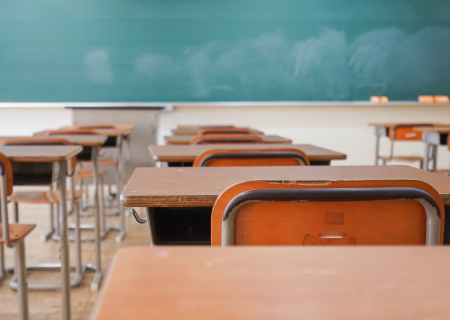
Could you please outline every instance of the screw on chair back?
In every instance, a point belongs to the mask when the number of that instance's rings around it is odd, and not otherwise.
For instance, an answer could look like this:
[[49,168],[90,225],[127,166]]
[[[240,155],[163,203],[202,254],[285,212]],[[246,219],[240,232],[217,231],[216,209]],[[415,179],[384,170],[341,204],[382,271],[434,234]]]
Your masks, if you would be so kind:
[[308,156],[301,150],[289,148],[283,149],[236,149],[222,150],[220,149],[207,151],[198,156],[193,164],[194,167],[218,167],[241,166],[290,166],[311,165]]
[[211,222],[211,241],[214,246],[243,245],[437,245],[443,243],[444,220],[444,206],[439,194],[434,188],[424,182],[411,180],[375,180],[371,181],[300,181],[296,182],[286,181],[250,181],[231,186],[220,195],[213,208]]
[[211,135],[199,136],[193,139],[190,143],[190,145],[227,144],[265,144],[265,141],[260,136],[245,134],[247,135],[237,134],[229,135],[225,134],[219,135],[220,134],[215,135]]

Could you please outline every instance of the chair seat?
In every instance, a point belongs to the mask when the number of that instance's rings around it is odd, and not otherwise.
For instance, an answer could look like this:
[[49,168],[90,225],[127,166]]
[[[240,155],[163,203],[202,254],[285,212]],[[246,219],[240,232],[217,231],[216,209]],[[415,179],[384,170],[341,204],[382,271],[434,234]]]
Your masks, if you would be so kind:
[[385,161],[393,160],[404,161],[414,162],[416,161],[423,162],[424,158],[420,156],[395,156],[391,158],[392,157],[386,156],[380,156],[380,160],[381,159]]
[[[115,159],[110,158],[106,158],[104,159],[98,159],[98,165],[101,166],[106,166],[115,165],[119,162]],[[93,161],[81,161],[80,163],[83,165],[92,166],[93,166]]]
[[[35,227],[36,226],[35,224],[31,225],[27,224],[10,224],[9,226],[10,234],[10,238],[12,242],[19,242],[23,240]],[[2,224],[0,224],[0,245],[3,245],[4,243]]]
[[[73,179],[76,180],[80,180],[93,178],[94,175],[93,170],[87,169],[79,169],[81,170],[77,170],[73,176]],[[106,170],[99,170],[99,175],[100,177],[104,176],[107,172]]]
[[[8,199],[13,202],[17,203],[40,204],[50,204],[59,203],[59,190],[51,190],[49,191],[31,191],[17,192],[12,194]],[[77,200],[82,196],[83,192],[82,190],[77,190],[73,193],[75,193],[75,200]],[[68,201],[72,200],[70,191],[67,191],[67,199]]]

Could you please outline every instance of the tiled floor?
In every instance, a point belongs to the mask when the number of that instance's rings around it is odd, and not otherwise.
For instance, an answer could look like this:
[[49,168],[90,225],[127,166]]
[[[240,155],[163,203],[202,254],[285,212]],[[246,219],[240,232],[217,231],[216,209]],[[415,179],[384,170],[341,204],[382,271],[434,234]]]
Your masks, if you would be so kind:
[[[20,205],[20,222],[37,224],[36,229],[26,238],[26,258],[27,264],[32,264],[46,262],[59,262],[59,243],[50,240],[44,243],[39,238],[48,230],[49,224],[48,205]],[[138,224],[133,217],[126,217],[126,224],[127,234],[121,244],[116,244],[114,240],[115,232],[111,232],[102,242],[102,259],[104,275],[106,275],[115,252],[121,247],[133,245],[148,245],[149,239],[146,226]],[[30,320],[61,320],[61,294],[57,292],[29,292],[29,300]],[[71,290],[71,300],[72,320],[87,320],[98,295],[98,292],[91,292],[89,286],[94,273],[87,273],[80,287]],[[0,286],[0,320],[18,320],[18,304],[16,294],[9,286],[9,277]],[[94,263],[94,243],[82,243],[83,264]],[[60,273],[47,274],[31,274],[28,278],[28,282],[43,280],[47,282],[60,280]],[[6,248],[6,267],[13,267],[13,250]],[[117,218],[107,218],[107,224],[117,224]],[[70,242],[70,257],[74,259],[74,244]],[[93,218],[82,218],[82,223],[91,223]],[[144,216],[142,211],[140,216]]]

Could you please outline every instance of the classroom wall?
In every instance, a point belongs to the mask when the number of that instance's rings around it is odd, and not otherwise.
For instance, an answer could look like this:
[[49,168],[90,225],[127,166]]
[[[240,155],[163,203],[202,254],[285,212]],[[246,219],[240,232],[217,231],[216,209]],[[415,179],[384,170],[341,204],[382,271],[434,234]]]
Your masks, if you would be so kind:
[[[346,161],[334,161],[332,165],[374,165],[374,157],[375,139],[373,127],[368,126],[368,122],[437,122],[446,123],[450,122],[450,105],[421,105],[412,103],[399,105],[379,105],[363,104],[355,105],[350,103],[337,105],[321,105],[311,104],[297,105],[247,106],[240,104],[227,105],[175,105],[172,111],[163,111],[160,116],[160,120],[158,135],[158,144],[164,143],[163,136],[171,134],[170,130],[179,124],[220,123],[255,127],[269,134],[276,134],[291,138],[294,143],[309,143],[345,153],[349,156]],[[72,111],[61,107],[46,108],[42,107],[10,107],[6,108],[0,106],[0,136],[30,135],[34,132],[60,126],[69,125],[73,123]],[[423,145],[419,143],[404,143],[396,145],[396,151],[409,155],[423,155]],[[438,168],[449,168],[449,153],[446,147],[442,146],[439,150]],[[388,154],[389,146],[387,139],[382,139],[382,154]]]
[[[368,126],[368,122],[443,122],[448,123],[450,119],[450,105],[420,105],[415,103],[399,105],[354,105],[349,103],[340,105],[318,105],[314,104],[275,106],[247,106],[243,105],[227,106],[180,106],[174,105],[173,111],[162,113],[160,121],[159,143],[164,143],[163,136],[171,134],[170,129],[179,124],[217,123],[250,126],[261,130],[268,134],[275,134],[291,138],[294,143],[308,143],[345,153],[349,156],[346,161],[334,161],[332,165],[374,165],[375,141],[374,128]],[[396,152],[408,155],[423,155],[424,150],[423,143],[397,143],[395,148]],[[446,147],[439,147],[438,168],[449,168],[449,153]],[[381,154],[389,154],[389,145],[387,139],[383,139],[381,146]]]

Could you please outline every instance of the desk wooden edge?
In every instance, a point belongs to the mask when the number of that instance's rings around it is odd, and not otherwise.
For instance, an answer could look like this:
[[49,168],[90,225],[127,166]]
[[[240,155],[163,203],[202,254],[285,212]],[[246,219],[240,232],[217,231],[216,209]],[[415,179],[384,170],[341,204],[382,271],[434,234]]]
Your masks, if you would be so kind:
[[[120,196],[120,201],[123,207],[131,208],[134,207],[213,207],[219,195],[183,195],[180,200],[180,196],[142,196],[124,195],[123,192]],[[445,206],[450,205],[450,193],[439,194]],[[325,181],[308,181],[309,184],[318,183],[322,183]],[[258,181],[264,181],[263,179]]]
[[49,157],[32,157],[14,156],[8,157],[9,160],[13,162],[28,162],[26,163],[33,162],[63,162],[68,160],[72,158],[81,152],[83,148],[82,147],[77,145],[78,146],[72,146],[77,148],[76,149],[64,157],[57,157],[53,156]]

